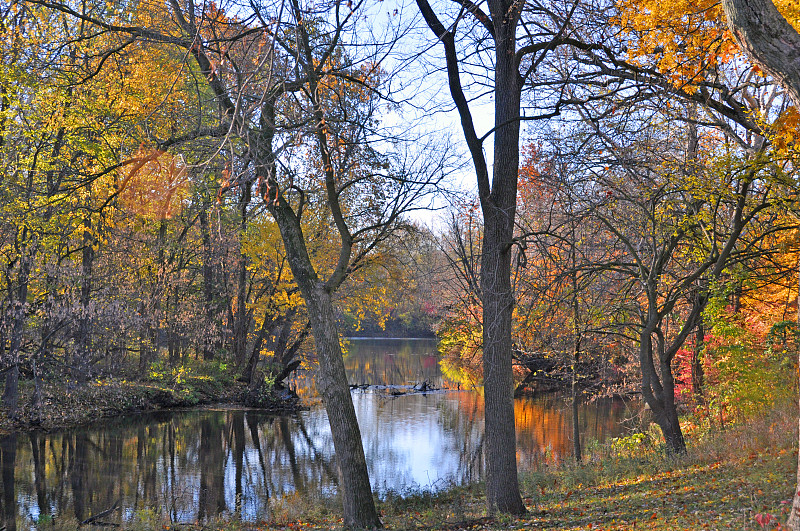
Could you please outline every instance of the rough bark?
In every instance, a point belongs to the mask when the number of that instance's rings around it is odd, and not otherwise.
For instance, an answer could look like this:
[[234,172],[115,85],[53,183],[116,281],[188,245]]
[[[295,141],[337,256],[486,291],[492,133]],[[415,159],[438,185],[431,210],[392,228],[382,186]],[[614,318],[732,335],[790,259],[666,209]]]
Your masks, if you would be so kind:
[[526,510],[519,494],[516,461],[516,438],[513,399],[512,344],[512,315],[514,304],[514,296],[511,284],[511,261],[518,181],[521,77],[516,62],[516,28],[519,14],[510,1],[489,1],[490,12],[495,24],[495,124],[494,159],[491,193],[487,196],[481,193],[481,203],[484,219],[484,236],[481,266],[481,286],[483,302],[483,365],[484,371],[487,488],[487,503],[490,512],[498,511],[522,515]]
[[512,345],[512,317],[514,298],[511,283],[511,258],[516,204],[519,158],[520,105],[522,83],[516,52],[516,32],[523,3],[504,0],[489,0],[490,17],[474,9],[476,16],[489,31],[494,40],[495,72],[493,93],[495,101],[494,161],[491,186],[481,141],[477,136],[468,102],[461,86],[454,34],[440,22],[427,0],[417,0],[417,4],[427,24],[444,46],[450,92],[461,119],[462,130],[475,168],[484,225],[481,262],[481,296],[483,307],[483,358],[485,405],[486,500],[489,513],[500,512],[523,515],[526,511],[519,492],[516,461],[516,439],[513,398]]
[[746,53],[759,64],[761,68],[775,78],[785,89],[796,103],[800,104],[800,35],[779,12],[771,0],[723,0],[722,4],[727,20],[728,25],[737,42]]
[[282,203],[270,207],[280,230],[293,275],[299,287],[307,308],[319,366],[316,383],[328,415],[338,468],[339,484],[343,502],[344,525],[351,528],[376,528],[381,526],[372,495],[360,432],[348,384],[334,316],[331,294],[327,285],[318,278],[308,254],[299,221],[289,206]]
[[686,452],[686,445],[680,426],[674,400],[674,382],[671,371],[671,358],[664,355],[663,349],[659,346],[659,366],[661,374],[660,378],[655,366],[653,352],[653,335],[657,332],[658,322],[653,310],[640,334],[640,363],[642,376],[641,387],[643,398],[652,411],[654,419],[662,431],[667,447],[668,452],[675,454],[682,454]]

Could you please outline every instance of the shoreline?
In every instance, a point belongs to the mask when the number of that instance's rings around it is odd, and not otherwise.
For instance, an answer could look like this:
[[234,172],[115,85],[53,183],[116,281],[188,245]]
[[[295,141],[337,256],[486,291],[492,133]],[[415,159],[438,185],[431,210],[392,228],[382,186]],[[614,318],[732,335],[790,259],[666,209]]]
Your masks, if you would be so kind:
[[277,393],[270,393],[269,407],[255,407],[247,401],[247,386],[239,381],[218,382],[204,382],[206,386],[200,385],[188,386],[182,385],[166,386],[148,382],[109,379],[91,381],[83,385],[69,384],[44,384],[42,388],[42,404],[38,412],[31,402],[32,388],[27,387],[20,390],[18,413],[15,419],[10,419],[5,408],[0,408],[0,435],[37,431],[51,432],[85,426],[101,420],[131,415],[218,407],[252,409],[278,414],[290,414],[305,409],[296,399],[286,400]]

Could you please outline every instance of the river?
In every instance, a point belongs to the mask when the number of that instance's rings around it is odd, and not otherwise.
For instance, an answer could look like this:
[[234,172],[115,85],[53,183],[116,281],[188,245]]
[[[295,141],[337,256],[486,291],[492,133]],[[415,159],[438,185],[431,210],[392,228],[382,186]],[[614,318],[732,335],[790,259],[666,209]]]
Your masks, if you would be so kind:
[[[335,495],[337,482],[331,438],[324,409],[316,407],[293,416],[274,416],[261,411],[224,408],[145,414],[103,421],[91,426],[45,434],[16,434],[0,439],[0,468],[2,472],[2,515],[8,529],[29,529],[36,521],[65,516],[81,521],[116,504],[121,508],[104,519],[111,522],[132,518],[134,512],[145,509],[169,515],[173,522],[193,522],[219,515],[235,516],[245,521],[261,521],[296,497],[329,497]],[[401,494],[476,481],[482,478],[483,400],[479,393],[469,390],[441,391],[393,396],[384,389],[354,389],[353,395],[373,487],[380,497],[390,492]],[[440,388],[448,384],[439,370],[434,342],[423,340],[352,340],[345,360],[350,383],[377,386],[403,386],[423,381]],[[532,469],[542,459],[568,458],[571,451],[571,408],[565,400],[555,397],[515,400],[519,468]],[[623,432],[634,411],[621,400],[601,400],[581,405],[578,415],[584,439],[602,441]]]

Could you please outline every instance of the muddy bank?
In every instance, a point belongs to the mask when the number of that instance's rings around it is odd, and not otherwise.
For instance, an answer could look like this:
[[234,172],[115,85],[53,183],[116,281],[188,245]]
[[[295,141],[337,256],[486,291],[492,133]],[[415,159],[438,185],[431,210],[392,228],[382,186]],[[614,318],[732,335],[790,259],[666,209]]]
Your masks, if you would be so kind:
[[35,407],[32,401],[32,388],[22,387],[17,415],[12,420],[5,409],[0,408],[0,434],[15,431],[42,430],[48,431],[82,425],[106,418],[134,413],[203,406],[217,404],[227,404],[258,408],[279,413],[293,412],[303,408],[296,395],[283,389],[248,388],[244,383],[233,380],[222,382],[211,380],[204,380],[168,386],[145,382],[135,382],[108,378],[79,385],[72,383],[45,384],[42,389],[41,407]]

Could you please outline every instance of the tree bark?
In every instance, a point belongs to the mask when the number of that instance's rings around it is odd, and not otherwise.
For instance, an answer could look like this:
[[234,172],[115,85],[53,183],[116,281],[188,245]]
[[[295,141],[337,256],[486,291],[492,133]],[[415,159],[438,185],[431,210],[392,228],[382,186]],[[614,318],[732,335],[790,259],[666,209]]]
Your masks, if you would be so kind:
[[484,373],[487,488],[487,503],[490,514],[496,511],[521,515],[526,512],[518,487],[516,455],[516,438],[513,396],[512,347],[512,320],[514,296],[511,284],[511,261],[518,181],[521,77],[518,71],[515,53],[518,15],[512,1],[489,1],[492,18],[495,22],[495,119],[494,160],[491,193],[480,197],[484,220],[484,236],[481,265],[481,286],[483,302],[483,365]]
[[308,254],[299,221],[289,206],[282,203],[270,208],[278,224],[284,243],[291,270],[306,303],[319,365],[316,383],[328,415],[337,463],[340,489],[343,500],[344,526],[351,528],[379,528],[381,524],[374,504],[360,432],[347,380],[334,314],[331,294],[326,284],[318,278]]
[[276,205],[271,209],[280,229],[293,275],[306,303],[319,365],[316,384],[328,415],[338,469],[340,490],[344,507],[344,526],[355,528],[373,528],[381,526],[372,496],[366,461],[356,414],[347,380],[333,309],[331,295],[325,283],[319,280],[312,266],[298,220],[287,205],[281,206]]
[[75,377],[78,382],[83,383],[88,381],[91,357],[91,343],[92,337],[90,307],[91,298],[92,276],[95,254],[93,244],[93,238],[91,234],[92,225],[89,211],[83,221],[83,243],[81,267],[82,271],[80,301],[81,314],[79,318],[78,345],[77,359],[73,368]]
[[661,378],[660,379],[655,367],[653,352],[653,337],[659,324],[651,314],[640,334],[640,363],[642,376],[641,389],[643,398],[653,413],[656,422],[662,431],[667,447],[667,451],[673,454],[684,454],[686,450],[686,445],[680,426],[674,400],[674,383],[670,365],[671,359],[665,359],[666,356],[659,355],[660,362]]
[[8,417],[13,419],[17,417],[17,411],[19,395],[18,391],[20,351],[25,330],[27,303],[30,275],[37,250],[37,237],[31,237],[25,227],[22,231],[21,239],[24,242],[21,246],[19,271],[17,277],[17,284],[14,295],[11,299],[12,326],[8,357],[5,361],[12,367],[6,374],[4,391],[2,397],[3,404],[6,409]]
[[519,158],[520,104],[522,83],[516,51],[516,31],[523,3],[506,0],[489,0],[490,17],[475,9],[476,16],[490,32],[494,40],[495,67],[494,90],[495,105],[494,162],[491,186],[481,140],[476,134],[469,104],[460,82],[459,65],[454,34],[440,22],[427,0],[416,0],[424,20],[444,46],[450,94],[460,115],[462,129],[475,169],[484,224],[481,263],[481,297],[483,308],[483,356],[485,411],[486,500],[488,513],[503,512],[522,515],[526,510],[519,492],[516,462],[516,438],[513,397],[512,348],[512,318],[514,299],[511,283],[511,261],[516,204]]
[[698,322],[695,334],[695,339],[692,352],[691,367],[692,391],[695,399],[698,404],[703,403],[704,399],[704,374],[702,354],[704,347],[705,328],[702,319]]
[[728,25],[738,44],[763,70],[775,78],[789,94],[796,104],[800,105],[800,35],[780,13],[771,0],[723,0],[722,4],[727,20]]
[[[240,250],[237,274],[236,306],[233,313],[234,319],[232,326],[233,335],[232,348],[235,362],[237,367],[242,368],[245,364],[247,357],[247,342],[251,319],[251,311],[246,307],[249,296],[247,272],[248,258],[244,251]],[[239,203],[240,215],[240,225],[239,240],[243,242],[248,224],[248,208],[251,198],[250,184],[243,184]]]
[[219,306],[216,301],[218,296],[216,278],[213,265],[214,255],[212,245],[207,209],[209,205],[203,204],[198,216],[199,220],[203,245],[203,261],[202,268],[203,282],[205,327],[202,339],[202,355],[204,360],[213,360],[219,347],[219,324],[218,320]]

